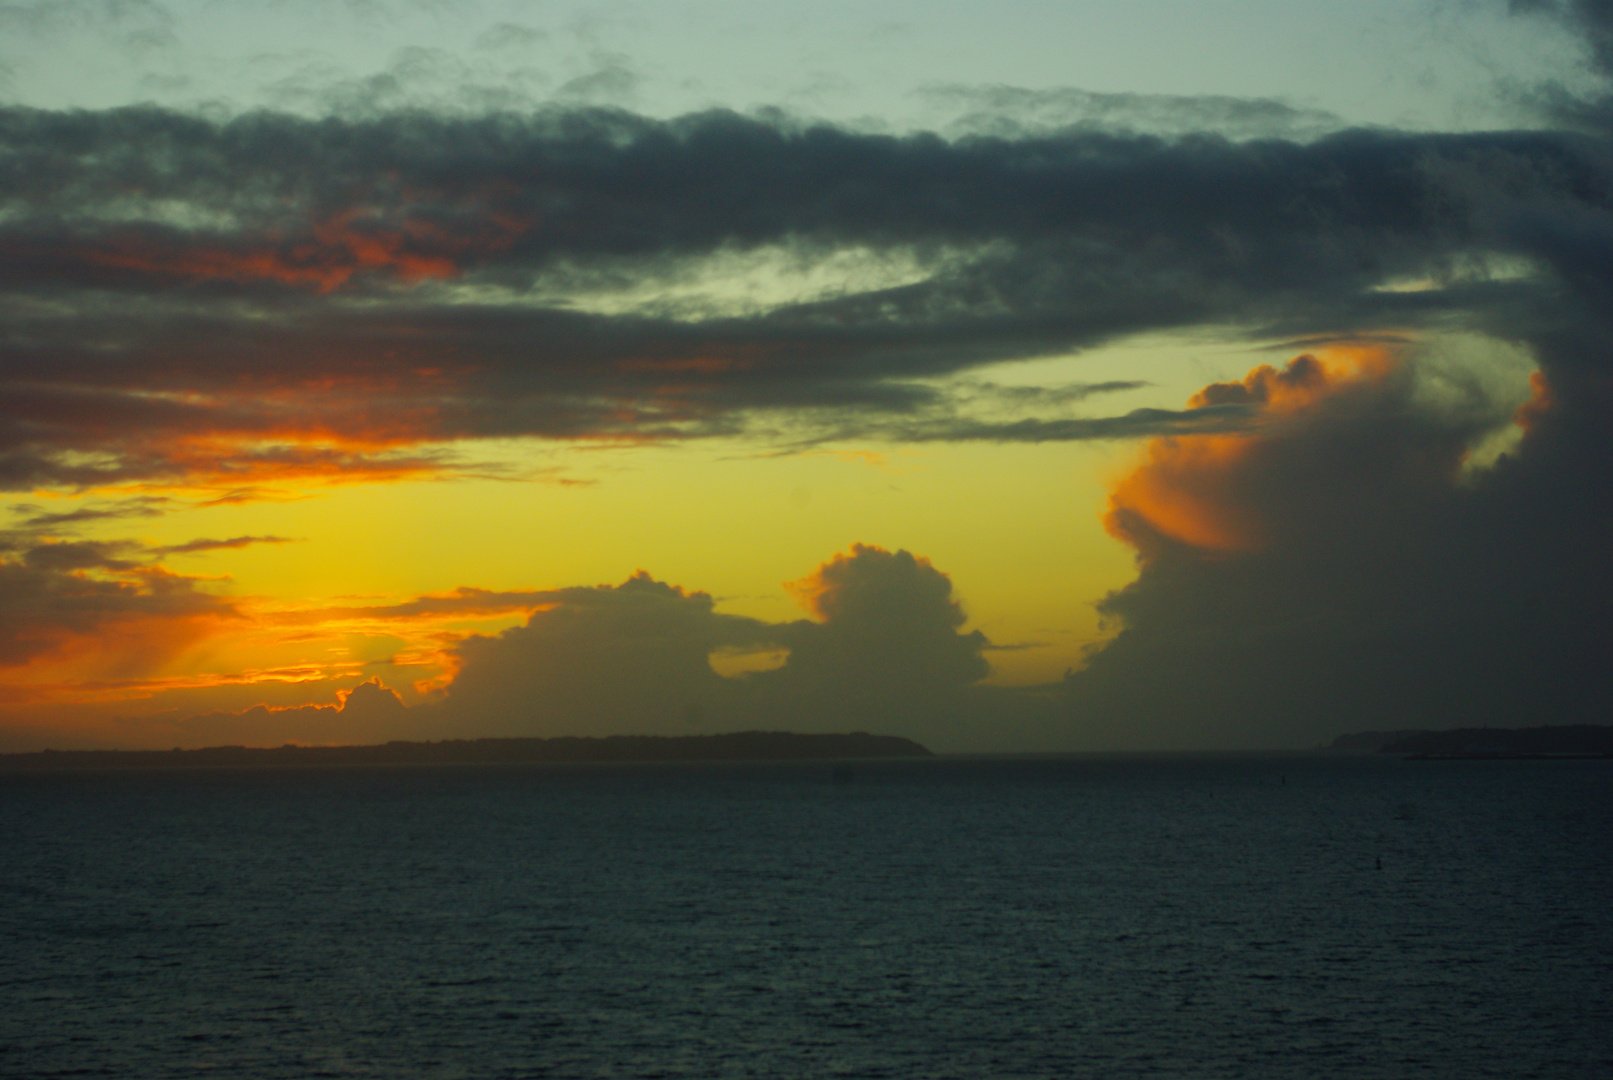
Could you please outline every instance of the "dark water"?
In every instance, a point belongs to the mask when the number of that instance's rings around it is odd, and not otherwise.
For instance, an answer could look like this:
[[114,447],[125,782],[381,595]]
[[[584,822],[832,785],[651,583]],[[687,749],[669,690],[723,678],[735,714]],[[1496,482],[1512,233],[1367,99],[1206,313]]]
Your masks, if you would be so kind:
[[7,1076],[492,1077],[512,1076],[1029,1077],[1588,1077],[1613,1074],[1613,762],[1182,759],[933,760],[856,766],[849,776],[826,765],[379,770],[0,777],[0,1073]]

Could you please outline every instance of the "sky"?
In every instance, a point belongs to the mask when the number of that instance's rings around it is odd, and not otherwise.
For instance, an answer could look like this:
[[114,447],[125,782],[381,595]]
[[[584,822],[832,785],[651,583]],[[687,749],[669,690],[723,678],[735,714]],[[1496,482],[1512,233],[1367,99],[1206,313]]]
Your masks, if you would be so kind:
[[1605,722],[1613,683],[1613,425],[1613,5],[1601,0],[962,2],[560,4],[519,0],[56,0],[0,3],[0,750],[774,730],[877,730],[950,752],[1311,748],[1354,730]]

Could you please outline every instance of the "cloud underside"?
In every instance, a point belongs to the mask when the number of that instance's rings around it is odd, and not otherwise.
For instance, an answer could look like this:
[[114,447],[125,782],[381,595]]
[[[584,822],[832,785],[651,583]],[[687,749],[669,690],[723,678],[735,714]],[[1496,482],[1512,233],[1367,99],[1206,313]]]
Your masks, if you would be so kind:
[[[1450,136],[1348,131],[1309,142],[1140,137],[1082,131],[1008,138],[885,137],[710,112],[665,122],[600,110],[450,119],[412,113],[351,122],[255,114],[220,123],[152,108],[62,114],[11,108],[0,112],[0,483],[15,490],[135,484],[243,488],[288,476],[337,479],[431,476],[478,466],[457,444],[487,438],[638,441],[743,436],[788,446],[834,439],[1045,441],[1118,438],[1241,428],[1249,409],[1104,411],[1098,389],[1048,387],[1040,398],[959,386],[972,371],[1001,361],[1067,353],[1139,333],[1195,327],[1277,336],[1452,325],[1530,340],[1595,303],[1594,259],[1611,232],[1600,142],[1543,131]],[[814,269],[854,256],[872,270],[806,288]]]

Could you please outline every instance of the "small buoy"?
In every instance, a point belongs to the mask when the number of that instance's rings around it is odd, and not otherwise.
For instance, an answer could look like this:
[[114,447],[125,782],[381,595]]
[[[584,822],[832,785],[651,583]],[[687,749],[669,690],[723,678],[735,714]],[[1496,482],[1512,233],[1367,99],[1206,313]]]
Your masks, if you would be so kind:
[[1382,866],[1381,857],[1375,857],[1375,869],[1382,870]]

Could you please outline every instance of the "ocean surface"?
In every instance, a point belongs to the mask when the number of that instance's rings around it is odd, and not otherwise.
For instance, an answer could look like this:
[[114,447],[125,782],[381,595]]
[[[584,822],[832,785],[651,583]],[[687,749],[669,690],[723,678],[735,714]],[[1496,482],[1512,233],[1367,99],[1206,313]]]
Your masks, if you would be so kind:
[[425,768],[0,776],[0,1075],[8,1077],[1328,1077],[1604,1077],[1613,1075],[1613,761],[1431,761],[1298,757],[952,758],[877,763]]

